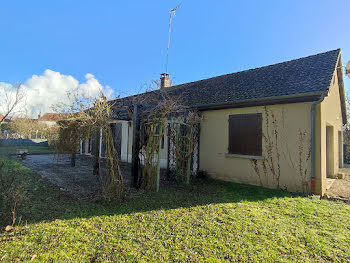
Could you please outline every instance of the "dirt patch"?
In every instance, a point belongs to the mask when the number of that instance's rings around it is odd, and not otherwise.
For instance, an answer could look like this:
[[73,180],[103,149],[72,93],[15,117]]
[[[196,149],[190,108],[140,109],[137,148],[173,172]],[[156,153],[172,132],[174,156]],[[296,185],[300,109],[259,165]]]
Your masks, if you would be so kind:
[[[88,200],[93,198],[100,194],[100,184],[97,178],[92,173],[92,169],[93,157],[89,156],[77,155],[75,168],[70,166],[70,155],[59,155],[61,156],[46,154],[41,155],[29,155],[26,160],[21,160],[21,163],[26,166],[39,175],[44,179],[45,179],[62,190],[68,193],[78,200]],[[131,184],[130,169],[130,165],[121,163],[121,169],[124,177],[125,185],[128,186]]]

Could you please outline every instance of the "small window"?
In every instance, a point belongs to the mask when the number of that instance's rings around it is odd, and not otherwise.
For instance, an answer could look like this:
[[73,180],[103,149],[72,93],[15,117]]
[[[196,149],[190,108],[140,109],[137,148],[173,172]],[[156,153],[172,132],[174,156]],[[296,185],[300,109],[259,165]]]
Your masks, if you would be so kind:
[[256,114],[245,114],[229,115],[229,141],[228,150],[229,154],[236,154],[247,155],[262,156],[262,113]]

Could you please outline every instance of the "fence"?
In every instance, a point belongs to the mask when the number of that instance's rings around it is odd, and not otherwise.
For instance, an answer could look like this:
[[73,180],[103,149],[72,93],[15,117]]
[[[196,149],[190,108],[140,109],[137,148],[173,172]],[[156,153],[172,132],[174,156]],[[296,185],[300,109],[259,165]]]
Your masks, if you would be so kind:
[[24,145],[28,146],[29,145],[33,145],[48,146],[48,142],[47,139],[0,139],[0,146],[11,146],[20,145]]

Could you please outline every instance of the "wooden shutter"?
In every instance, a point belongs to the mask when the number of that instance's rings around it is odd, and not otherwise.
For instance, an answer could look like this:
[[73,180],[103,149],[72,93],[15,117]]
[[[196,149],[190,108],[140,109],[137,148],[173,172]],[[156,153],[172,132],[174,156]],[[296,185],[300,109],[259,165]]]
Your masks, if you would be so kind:
[[262,114],[261,113],[257,114],[245,114],[229,115],[229,142],[228,149],[229,153],[234,154],[253,155],[262,156]]
[[240,127],[239,123],[240,124],[242,118],[241,115],[230,115],[229,118],[229,145],[228,149],[229,153],[234,154],[241,154],[241,145],[238,138],[241,137]]

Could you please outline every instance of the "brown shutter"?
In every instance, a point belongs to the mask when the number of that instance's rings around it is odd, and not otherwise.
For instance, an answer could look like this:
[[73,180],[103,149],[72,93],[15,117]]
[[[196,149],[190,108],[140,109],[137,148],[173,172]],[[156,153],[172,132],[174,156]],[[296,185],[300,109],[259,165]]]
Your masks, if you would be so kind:
[[234,154],[232,153],[237,153],[240,151],[241,145],[237,139],[238,138],[240,137],[240,131],[239,124],[241,119],[241,115],[230,115],[229,118],[229,143],[228,152]]
[[245,114],[229,115],[229,139],[228,152],[232,154],[255,155],[262,155],[262,114],[260,113],[258,114]]

